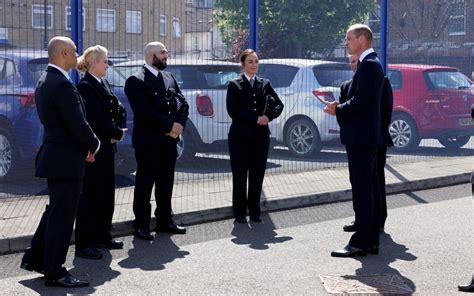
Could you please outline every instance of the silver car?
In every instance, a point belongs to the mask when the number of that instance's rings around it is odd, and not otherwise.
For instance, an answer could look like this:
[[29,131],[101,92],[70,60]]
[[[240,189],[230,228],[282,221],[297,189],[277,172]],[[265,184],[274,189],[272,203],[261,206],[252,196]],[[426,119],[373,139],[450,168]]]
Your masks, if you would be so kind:
[[273,132],[277,142],[287,146],[294,156],[303,158],[312,156],[320,151],[324,143],[339,137],[339,128],[334,116],[327,115],[322,110],[325,105],[319,100],[331,101],[339,97],[341,83],[352,78],[352,72],[348,63],[343,63],[305,59],[260,59],[259,73],[261,76],[269,79],[285,105],[283,112],[276,120],[276,130]]
[[[240,72],[240,65],[235,63],[219,61],[205,60],[192,60],[170,59],[166,71],[173,73],[178,83],[183,94],[187,100],[189,105],[189,119],[186,125],[185,131],[181,140],[178,144],[178,159],[181,161],[194,157],[196,152],[207,151],[213,151],[225,144],[227,140],[227,136],[231,121],[226,109],[226,99],[227,85],[229,81],[239,76]],[[144,61],[129,61],[116,64],[114,67],[127,77],[131,75],[143,66]]]

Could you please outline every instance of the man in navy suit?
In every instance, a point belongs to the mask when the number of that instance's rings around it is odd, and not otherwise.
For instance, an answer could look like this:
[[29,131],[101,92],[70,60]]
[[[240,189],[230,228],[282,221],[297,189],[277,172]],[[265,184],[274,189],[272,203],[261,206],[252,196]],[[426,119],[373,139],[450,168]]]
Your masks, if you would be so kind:
[[[387,215],[385,173],[384,171],[386,162],[387,148],[393,146],[393,142],[389,132],[389,127],[391,120],[393,105],[393,91],[389,80],[385,75],[384,80],[381,101],[382,138],[382,145],[377,148],[377,158],[376,165],[380,198],[380,231],[383,232]],[[347,99],[348,92],[352,81],[352,79],[342,83],[339,101],[340,103],[344,103]],[[358,59],[357,55],[350,55],[349,57],[351,68],[355,74],[357,69]],[[351,224],[343,225],[343,230],[347,232],[354,232],[356,229],[355,220]]]
[[168,51],[162,42],[150,42],[145,47],[145,65],[137,72],[126,80],[124,89],[134,113],[134,126],[132,136],[132,143],[135,150],[135,156],[137,163],[136,181],[134,195],[133,209],[135,216],[134,225],[135,229],[134,236],[144,240],[153,240],[149,227],[151,212],[150,198],[154,184],[156,205],[155,215],[157,220],[156,231],[177,234],[184,234],[186,229],[173,223],[171,202],[177,153],[176,145],[184,129],[189,111],[188,104],[182,95],[177,82],[173,75],[163,70],[167,67]]
[[69,274],[66,269],[62,267],[65,261],[69,245],[85,173],[85,162],[93,162],[95,153],[99,150],[100,142],[86,120],[84,102],[66,72],[76,66],[76,47],[73,41],[66,37],[54,37],[49,41],[48,48],[49,63],[45,73],[40,77],[35,93],[36,106],[40,120],[44,127],[43,142],[36,159],[36,177],[47,178],[49,194],[49,204],[44,212],[39,225],[31,241],[31,247],[26,250],[20,268],[45,274],[46,286],[75,287],[87,286],[88,282],[77,278]]
[[372,47],[372,32],[368,26],[361,24],[356,24],[348,28],[346,35],[346,44],[349,54],[359,56],[359,65],[354,75],[348,93],[347,100],[343,103],[336,101],[327,104],[324,112],[336,116],[339,124],[341,141],[346,147],[352,190],[353,204],[355,212],[356,230],[349,242],[344,248],[331,252],[332,257],[344,257],[365,256],[369,253],[378,254],[380,213],[380,197],[376,169],[377,147],[382,145],[382,124],[380,108],[382,90],[384,81],[384,75],[382,65]]

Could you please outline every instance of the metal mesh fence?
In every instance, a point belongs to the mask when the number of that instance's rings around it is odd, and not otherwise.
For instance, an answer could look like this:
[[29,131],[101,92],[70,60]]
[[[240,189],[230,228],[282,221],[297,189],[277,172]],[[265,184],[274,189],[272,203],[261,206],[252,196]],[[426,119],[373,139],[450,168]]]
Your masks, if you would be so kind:
[[[83,1],[82,13],[83,21],[82,36],[83,48],[98,44],[105,46],[109,51],[110,66],[106,77],[115,93],[128,110],[128,134],[118,147],[116,158],[116,220],[130,219],[134,185],[135,160],[131,140],[133,114],[123,89],[125,80],[144,64],[143,47],[150,41],[162,41],[170,52],[168,71],[173,73],[190,105],[190,115],[186,131],[178,148],[180,155],[176,169],[174,206],[177,211],[192,211],[230,204],[231,175],[227,144],[227,135],[231,121],[226,110],[227,81],[237,77],[242,69],[236,59],[241,51],[248,47],[249,27],[249,1],[171,0],[115,1]],[[258,37],[260,64],[259,75],[269,79],[285,104],[283,114],[271,124],[272,144],[266,173],[292,178],[291,173],[329,169],[346,166],[345,148],[339,143],[339,128],[335,119],[322,112],[323,105],[317,98],[338,99],[340,83],[352,77],[344,44],[345,32],[350,23],[361,22],[368,24],[374,30],[374,49],[380,52],[380,5],[373,1],[259,1]],[[388,72],[394,91],[394,113],[390,130],[397,146],[389,149],[388,163],[409,162],[433,158],[473,155],[473,122],[469,117],[470,106],[474,103],[474,92],[472,86],[474,46],[473,1],[416,0],[412,1],[389,1],[388,26],[389,45],[387,50]],[[71,34],[71,6],[69,1],[52,0],[38,1],[25,0],[15,1],[2,0],[0,4],[0,193],[4,218],[43,206],[47,193],[46,182],[34,177],[34,158],[42,138],[42,128],[36,113],[34,98],[35,83],[47,64],[46,44],[52,36]],[[19,205],[17,201],[29,199],[33,203]]]

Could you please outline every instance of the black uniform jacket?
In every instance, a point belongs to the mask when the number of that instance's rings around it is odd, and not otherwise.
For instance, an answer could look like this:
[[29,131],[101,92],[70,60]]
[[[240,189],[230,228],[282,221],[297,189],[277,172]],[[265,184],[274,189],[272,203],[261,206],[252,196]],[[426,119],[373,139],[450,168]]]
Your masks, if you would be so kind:
[[117,125],[117,123],[120,119],[122,106],[117,97],[113,94],[107,81],[104,79],[104,86],[95,78],[90,73],[86,72],[84,76],[76,87],[84,100],[87,114],[87,120],[96,134],[99,138],[101,142],[99,153],[103,153],[110,154],[116,152],[116,144],[111,144],[111,139],[120,140],[123,134],[122,130]]
[[[132,142],[134,147],[157,146],[168,138],[166,134],[170,132],[174,123],[177,122],[185,127],[189,112],[189,107],[181,92],[174,76],[170,73],[162,70],[163,81],[161,81],[143,66],[140,70],[126,80],[125,87],[125,93],[129,100],[132,109],[134,113],[134,125],[132,137]],[[177,108],[177,101],[181,102],[179,108]],[[179,95],[173,95],[174,92]]]
[[228,114],[232,118],[232,122],[228,136],[234,136],[248,138],[254,138],[260,135],[269,135],[270,133],[268,125],[261,126],[256,123],[259,116],[266,115],[270,121],[278,117],[283,110],[284,106],[268,79],[264,79],[256,76],[253,88],[243,73],[240,77],[229,82],[226,101]]
[[38,153],[36,160],[36,176],[50,178],[82,178],[85,173],[85,160],[88,151],[95,152],[99,145],[99,141],[86,120],[86,114],[83,101],[75,86],[57,69],[49,66],[46,71],[40,78],[35,93],[35,97],[37,110],[40,120],[44,127],[43,143]]

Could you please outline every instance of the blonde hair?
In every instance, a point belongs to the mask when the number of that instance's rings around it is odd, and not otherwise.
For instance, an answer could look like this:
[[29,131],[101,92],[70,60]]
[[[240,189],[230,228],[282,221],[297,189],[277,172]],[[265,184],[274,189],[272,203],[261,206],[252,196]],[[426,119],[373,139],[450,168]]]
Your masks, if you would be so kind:
[[83,54],[78,58],[76,67],[79,71],[84,72],[88,71],[90,68],[93,62],[103,55],[107,56],[108,54],[108,50],[104,47],[100,45],[96,45],[86,49]]

